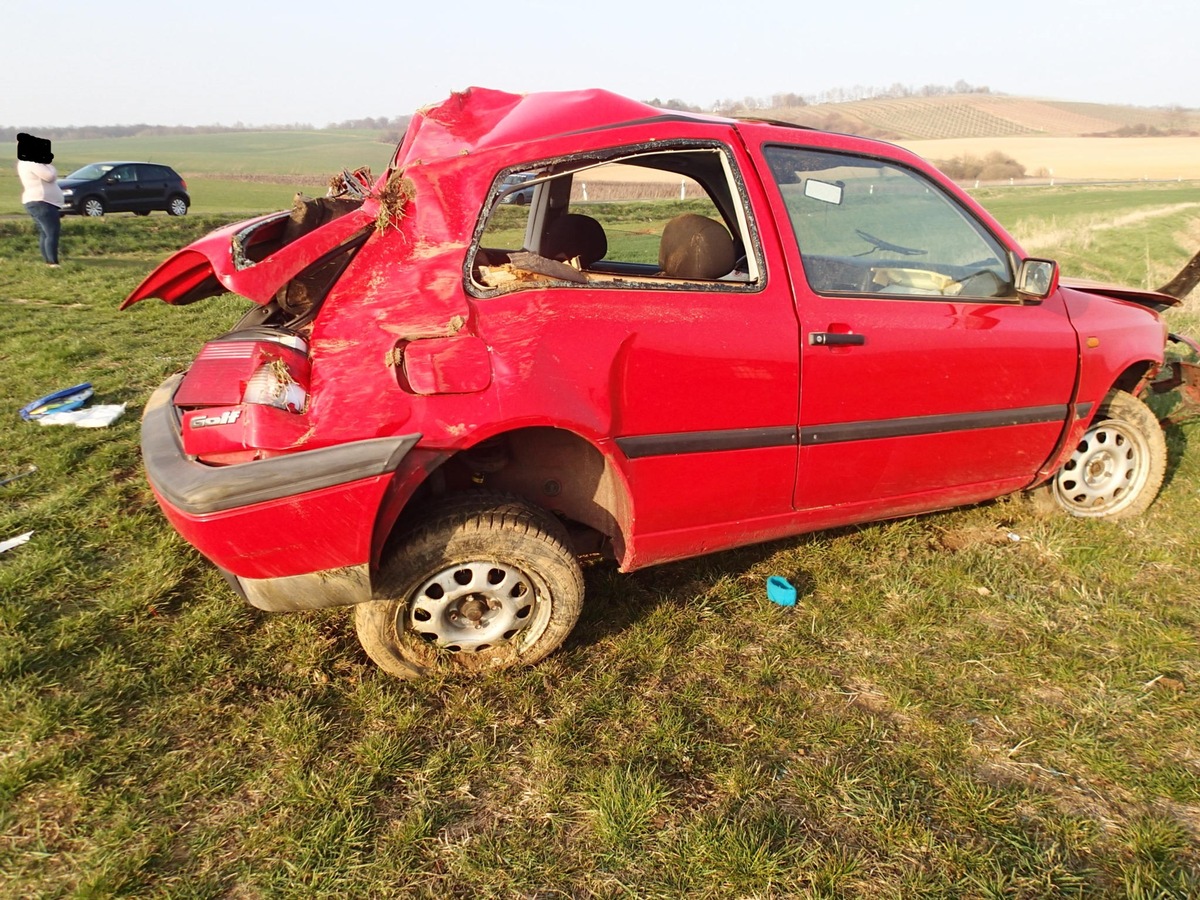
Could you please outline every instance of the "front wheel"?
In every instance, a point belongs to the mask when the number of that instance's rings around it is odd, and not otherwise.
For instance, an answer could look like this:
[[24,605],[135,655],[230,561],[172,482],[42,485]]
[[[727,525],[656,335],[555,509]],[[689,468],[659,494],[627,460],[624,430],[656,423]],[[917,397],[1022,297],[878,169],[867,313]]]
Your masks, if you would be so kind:
[[80,211],[84,216],[93,217],[102,217],[105,213],[105,206],[102,200],[97,197],[87,197],[80,206]]
[[1165,435],[1152,411],[1140,400],[1125,391],[1113,391],[1105,398],[1093,422],[1081,439],[1074,452],[1050,483],[1056,504],[1074,516],[1118,519],[1136,516],[1146,511],[1157,495],[1165,476],[1167,456]]
[[580,613],[583,595],[582,573],[562,524],[550,513],[511,496],[474,492],[449,499],[402,538],[384,562],[376,600],[356,605],[354,617],[358,639],[369,657],[389,674],[412,679],[436,671],[480,671],[536,664],[566,639]]

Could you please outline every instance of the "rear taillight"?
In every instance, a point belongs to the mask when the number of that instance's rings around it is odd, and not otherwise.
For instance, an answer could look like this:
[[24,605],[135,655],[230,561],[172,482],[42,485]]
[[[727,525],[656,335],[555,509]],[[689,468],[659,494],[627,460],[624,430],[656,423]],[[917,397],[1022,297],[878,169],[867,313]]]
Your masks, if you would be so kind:
[[174,401],[180,420],[182,445],[186,454],[215,465],[233,464],[292,449],[303,440],[310,426],[305,417],[311,373],[306,341],[296,335],[261,327],[241,330],[211,341],[203,348],[175,394]]
[[242,398],[243,403],[269,406],[295,413],[302,413],[306,407],[307,393],[305,387],[298,382],[282,359],[275,359],[259,367],[247,382]]

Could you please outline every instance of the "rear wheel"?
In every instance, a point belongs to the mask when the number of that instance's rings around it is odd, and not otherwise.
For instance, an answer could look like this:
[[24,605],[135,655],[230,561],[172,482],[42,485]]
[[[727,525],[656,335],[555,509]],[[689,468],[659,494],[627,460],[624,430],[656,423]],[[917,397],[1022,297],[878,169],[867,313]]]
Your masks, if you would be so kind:
[[102,217],[105,213],[105,206],[102,200],[98,197],[89,197],[84,200],[80,206],[80,210],[82,215],[90,217]]
[[583,576],[562,524],[552,515],[515,497],[479,492],[449,499],[400,540],[384,563],[376,599],[354,607],[357,636],[370,659],[390,674],[411,679],[436,671],[481,671],[536,664],[560,645],[573,628],[582,607]]
[[1125,391],[1113,391],[1106,397],[1093,422],[1081,439],[1072,455],[1050,482],[1050,489],[1058,506],[1074,516],[1117,519],[1136,516],[1146,511],[1157,495],[1165,476],[1167,456],[1165,435],[1152,411],[1141,401]]
[[172,216],[186,216],[188,209],[188,204],[184,197],[177,195],[170,198],[167,208],[168,214]]

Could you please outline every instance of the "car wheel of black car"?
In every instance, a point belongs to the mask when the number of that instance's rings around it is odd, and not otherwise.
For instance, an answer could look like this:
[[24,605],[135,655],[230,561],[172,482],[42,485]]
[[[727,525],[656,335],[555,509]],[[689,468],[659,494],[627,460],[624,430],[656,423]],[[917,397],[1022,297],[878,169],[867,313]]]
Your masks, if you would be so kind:
[[90,217],[102,217],[105,213],[105,206],[103,201],[98,197],[93,196],[85,199],[80,205],[80,211],[82,215]]
[[176,195],[168,201],[167,211],[170,216],[186,216],[188,209],[188,203],[182,196]]
[[1165,435],[1154,414],[1145,403],[1125,391],[1113,391],[1105,399],[1092,422],[1069,459],[1051,481],[1049,487],[1058,506],[1075,516],[1097,518],[1129,518],[1145,512],[1157,495],[1165,476],[1167,455]]
[[139,210],[135,211],[135,215],[140,216],[148,216],[151,212],[148,210]]
[[541,660],[560,645],[573,628],[582,607],[584,578],[563,525],[550,513],[512,496],[473,492],[448,499],[401,538],[384,561],[377,598],[354,608],[357,637],[370,658],[388,673],[407,679],[438,671],[479,671],[529,665]]

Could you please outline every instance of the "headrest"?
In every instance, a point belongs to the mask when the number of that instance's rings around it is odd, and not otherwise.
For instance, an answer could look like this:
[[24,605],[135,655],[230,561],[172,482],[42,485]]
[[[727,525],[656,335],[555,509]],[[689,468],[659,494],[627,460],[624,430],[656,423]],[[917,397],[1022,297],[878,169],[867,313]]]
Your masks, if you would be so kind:
[[578,256],[582,267],[587,268],[606,255],[608,247],[605,232],[598,221],[588,216],[579,214],[565,214],[554,220],[548,228],[541,244],[541,256],[564,262]]
[[680,278],[714,280],[727,274],[734,268],[735,256],[733,239],[724,225],[710,218],[690,213],[678,216],[669,222],[663,232],[660,244],[659,265],[665,275]]

